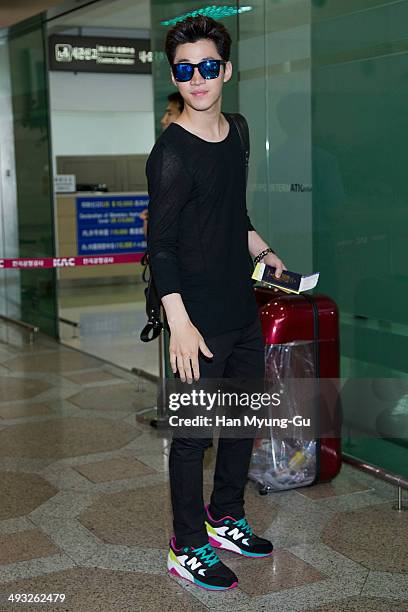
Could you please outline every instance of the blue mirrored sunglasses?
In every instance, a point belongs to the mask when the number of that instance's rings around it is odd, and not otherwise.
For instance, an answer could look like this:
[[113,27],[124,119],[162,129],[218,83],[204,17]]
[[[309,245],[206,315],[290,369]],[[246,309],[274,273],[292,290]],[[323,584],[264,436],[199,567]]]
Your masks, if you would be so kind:
[[190,81],[193,76],[195,67],[197,67],[201,76],[205,79],[214,79],[218,77],[220,72],[220,66],[226,64],[226,61],[215,59],[208,59],[196,64],[182,62],[172,65],[172,71],[176,81],[185,82]]

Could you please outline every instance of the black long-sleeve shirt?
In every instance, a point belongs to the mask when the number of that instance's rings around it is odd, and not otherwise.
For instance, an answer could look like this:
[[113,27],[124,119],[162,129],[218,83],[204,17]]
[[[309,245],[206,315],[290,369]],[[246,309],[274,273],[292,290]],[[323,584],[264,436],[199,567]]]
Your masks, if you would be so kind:
[[257,310],[251,278],[252,267],[248,247],[248,231],[254,229],[247,214],[244,155],[237,128],[229,116],[225,115],[230,125],[228,135],[220,142],[208,142],[175,123],[170,124],[156,142],[146,163],[149,199],[148,250],[152,272],[160,298],[171,293],[180,293],[191,321],[205,338],[248,325],[257,317]]

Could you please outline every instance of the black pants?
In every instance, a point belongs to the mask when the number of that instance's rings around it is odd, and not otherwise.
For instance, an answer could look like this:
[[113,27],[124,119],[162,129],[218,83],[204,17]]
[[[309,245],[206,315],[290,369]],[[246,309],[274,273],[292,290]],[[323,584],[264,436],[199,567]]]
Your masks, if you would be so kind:
[[[208,538],[204,523],[205,519],[203,495],[203,460],[205,449],[211,445],[211,439],[174,437],[172,441],[169,460],[170,482],[175,534],[177,546],[185,545],[198,547],[208,543]],[[205,339],[207,345],[215,357],[210,362],[199,356],[200,378],[245,378],[262,379],[264,375],[264,346],[260,323],[258,317],[252,324],[244,328]],[[218,518],[229,514],[238,519],[244,517],[244,492],[254,439],[219,438],[218,448],[214,478],[214,486],[209,509]]]

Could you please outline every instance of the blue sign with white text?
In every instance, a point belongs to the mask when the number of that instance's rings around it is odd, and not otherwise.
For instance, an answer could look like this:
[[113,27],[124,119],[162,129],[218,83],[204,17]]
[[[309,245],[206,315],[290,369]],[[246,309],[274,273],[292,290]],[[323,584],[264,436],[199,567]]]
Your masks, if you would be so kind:
[[121,253],[143,253],[146,249],[146,240],[143,227],[143,214],[147,209],[149,199],[147,195],[134,195],[112,196],[105,194],[76,197],[77,221],[77,233],[78,255],[110,254]]

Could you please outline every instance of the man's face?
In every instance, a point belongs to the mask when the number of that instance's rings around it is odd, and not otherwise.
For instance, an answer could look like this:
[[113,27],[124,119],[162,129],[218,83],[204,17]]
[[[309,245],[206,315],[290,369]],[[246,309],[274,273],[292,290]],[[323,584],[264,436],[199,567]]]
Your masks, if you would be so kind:
[[161,120],[161,125],[163,131],[174,121],[180,116],[181,112],[179,106],[176,102],[169,102],[167,106],[164,114]]
[[[214,79],[204,79],[196,67],[191,81],[183,82],[177,82],[171,72],[172,83],[177,86],[186,104],[196,110],[203,111],[210,109],[221,97],[223,84],[231,78],[232,72],[232,67],[231,62],[227,62],[225,66],[221,66],[219,76]],[[215,43],[211,40],[206,39],[202,39],[194,43],[186,43],[178,46],[176,52],[174,63],[186,62],[197,64],[206,59],[222,59],[217,50]]]

